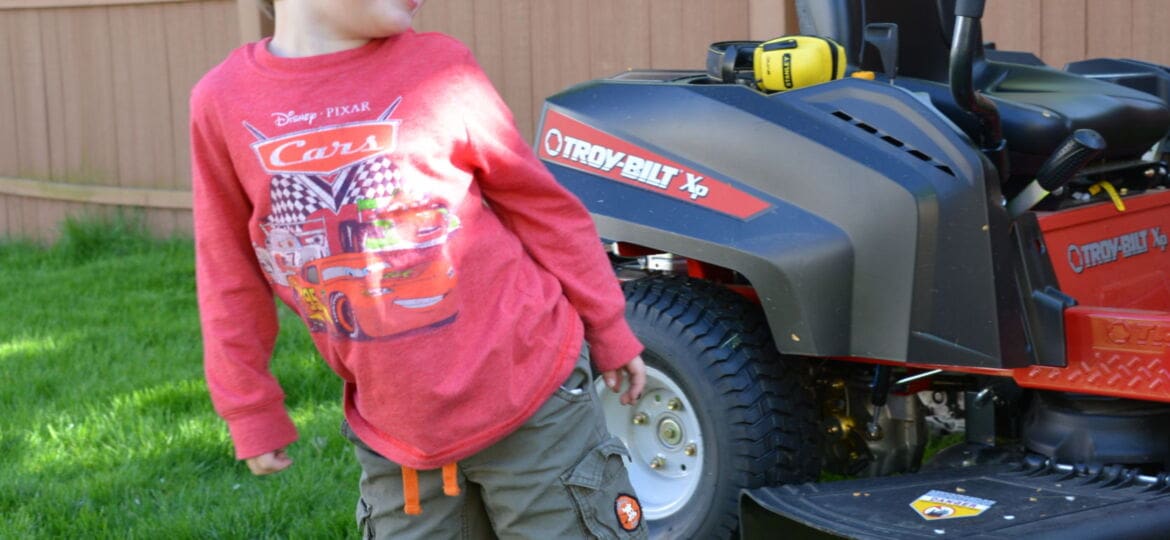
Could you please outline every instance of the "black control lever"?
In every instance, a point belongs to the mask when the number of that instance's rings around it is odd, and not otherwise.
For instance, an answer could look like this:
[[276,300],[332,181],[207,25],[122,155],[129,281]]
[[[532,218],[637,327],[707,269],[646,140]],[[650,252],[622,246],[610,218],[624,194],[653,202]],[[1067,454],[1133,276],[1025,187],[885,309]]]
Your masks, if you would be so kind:
[[979,121],[978,145],[997,168],[1001,180],[1006,181],[1010,176],[1006,145],[1003,135],[1001,118],[996,104],[976,89],[974,84],[976,60],[982,57],[980,40],[982,39],[981,20],[984,12],[985,0],[957,0],[955,11],[955,22],[949,68],[949,83],[953,99],[960,108],[973,114]]
[[866,25],[864,32],[864,41],[875,48],[878,52],[885,73],[892,84],[895,79],[898,69],[899,35],[898,25],[893,23],[871,23]]
[[1008,204],[1009,214],[1014,217],[1026,212],[1052,192],[1064,186],[1090,162],[1099,157],[1106,148],[1106,141],[1099,133],[1091,129],[1078,129],[1066,139],[1039,169],[1035,179]]

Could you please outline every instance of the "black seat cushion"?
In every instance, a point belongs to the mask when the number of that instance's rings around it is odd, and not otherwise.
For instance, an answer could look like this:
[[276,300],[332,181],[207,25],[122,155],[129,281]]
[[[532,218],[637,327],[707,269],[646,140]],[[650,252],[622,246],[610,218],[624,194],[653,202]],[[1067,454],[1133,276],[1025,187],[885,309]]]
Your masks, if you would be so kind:
[[[1039,166],[1067,136],[1077,129],[1088,128],[1098,131],[1107,141],[1106,159],[1137,159],[1170,131],[1170,109],[1156,96],[1095,79],[1090,79],[1045,67],[985,61],[977,63],[975,83],[977,89],[992,99],[998,107],[1011,156],[1012,177],[1033,175]],[[939,83],[905,78],[898,82],[905,87],[930,94],[932,102],[969,134],[977,133],[977,124],[972,116],[957,109],[948,86]]]
[[[1170,111],[1159,97],[1100,80],[1090,79],[1047,67],[989,60],[980,46],[976,48],[974,86],[997,103],[1002,119],[1004,135],[1007,140],[1012,179],[1028,179],[1068,135],[1080,128],[1093,128],[1104,137],[1108,145],[1105,157],[1112,159],[1131,159],[1139,157],[1170,131]],[[797,0],[803,28],[821,32],[844,43],[854,65],[881,73],[886,70],[875,50],[862,44],[862,28],[869,22],[891,22],[899,25],[898,86],[929,94],[933,104],[971,136],[979,133],[977,122],[971,114],[956,107],[947,85],[955,0]],[[1002,53],[990,53],[998,59],[1006,56]],[[981,42],[981,33],[977,28],[976,41]]]

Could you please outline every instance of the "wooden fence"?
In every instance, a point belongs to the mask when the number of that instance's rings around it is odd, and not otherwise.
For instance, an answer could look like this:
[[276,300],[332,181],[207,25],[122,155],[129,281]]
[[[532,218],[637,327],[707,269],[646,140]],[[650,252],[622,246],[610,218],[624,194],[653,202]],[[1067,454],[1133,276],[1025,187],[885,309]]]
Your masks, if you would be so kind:
[[[65,216],[120,207],[141,208],[151,228],[161,234],[191,230],[187,143],[187,95],[195,80],[240,43],[259,38],[267,29],[252,0],[0,0],[0,237],[52,239]],[[446,31],[468,43],[513,110],[521,130],[530,137],[543,97],[577,82],[638,67],[665,68],[701,67],[707,43],[725,39],[763,39],[796,31],[792,0],[436,0],[425,5],[417,20],[417,29]],[[991,0],[985,22],[986,37],[1005,49],[1035,51],[1052,65],[1095,56],[1131,57],[1170,65],[1170,35],[1157,26],[1159,11],[1170,8],[1170,0]]]

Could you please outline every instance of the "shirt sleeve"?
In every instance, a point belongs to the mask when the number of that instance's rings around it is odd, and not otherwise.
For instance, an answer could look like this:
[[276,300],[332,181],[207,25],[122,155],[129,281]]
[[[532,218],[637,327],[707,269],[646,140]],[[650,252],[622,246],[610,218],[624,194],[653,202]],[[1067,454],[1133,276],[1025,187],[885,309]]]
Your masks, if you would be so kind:
[[192,96],[190,125],[197,290],[203,338],[205,376],[216,412],[227,422],[238,459],[246,459],[285,447],[298,437],[284,405],[284,393],[268,368],[278,329],[273,294],[258,264],[251,242],[248,227],[252,206],[235,173],[226,144],[212,114],[196,88]]
[[626,322],[624,296],[588,211],[576,197],[556,181],[517,130],[512,114],[469,52],[458,71],[461,106],[477,181],[490,205],[506,226],[515,233],[534,260],[558,279],[565,295],[581,317],[594,364],[600,371],[608,371],[625,365],[643,350]]

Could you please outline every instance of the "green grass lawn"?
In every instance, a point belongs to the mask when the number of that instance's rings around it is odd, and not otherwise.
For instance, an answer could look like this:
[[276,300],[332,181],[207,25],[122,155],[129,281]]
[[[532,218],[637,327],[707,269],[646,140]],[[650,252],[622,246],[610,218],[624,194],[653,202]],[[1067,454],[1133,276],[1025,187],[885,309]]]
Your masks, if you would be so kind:
[[213,411],[203,382],[199,325],[194,293],[193,252],[191,240],[151,241],[127,220],[66,223],[61,241],[51,250],[24,243],[0,242],[0,428],[0,538],[334,538],[355,535],[353,512],[360,470],[352,458],[350,445],[337,434],[340,418],[340,382],[316,356],[306,331],[287,310],[280,311],[284,323],[272,364],[288,395],[287,403],[302,437],[290,450],[296,464],[288,471],[269,477],[255,477],[233,458],[226,428]]

